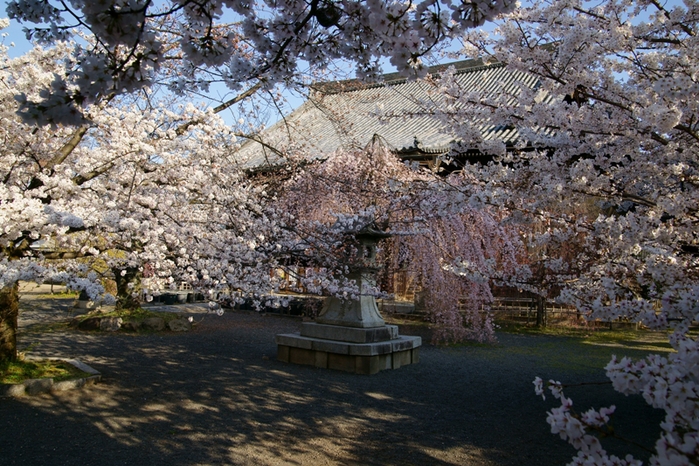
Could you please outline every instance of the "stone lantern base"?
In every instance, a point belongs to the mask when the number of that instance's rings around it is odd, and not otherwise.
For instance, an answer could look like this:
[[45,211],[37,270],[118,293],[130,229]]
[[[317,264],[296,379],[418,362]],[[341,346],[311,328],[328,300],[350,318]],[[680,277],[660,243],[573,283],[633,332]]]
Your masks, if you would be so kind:
[[333,369],[362,374],[374,374],[382,370],[393,369],[419,362],[420,336],[399,336],[397,326],[390,325],[368,328],[361,328],[313,323],[303,323],[300,334],[280,334],[275,337],[278,348],[278,360],[285,362],[313,366],[321,368]]
[[[398,368],[405,365],[418,363],[419,359],[418,351],[421,344],[421,338],[416,336],[399,336],[397,326],[387,325],[379,312],[374,295],[364,294],[352,299],[342,299],[332,296],[328,297],[319,316],[314,323],[304,323],[299,334],[281,334],[276,336],[279,361],[364,374],[374,374],[382,370]],[[376,228],[373,222],[354,234],[360,245],[358,261],[345,277],[350,280],[355,281],[359,290],[374,288],[376,283],[374,275],[376,271],[376,246],[378,241],[391,235]]]

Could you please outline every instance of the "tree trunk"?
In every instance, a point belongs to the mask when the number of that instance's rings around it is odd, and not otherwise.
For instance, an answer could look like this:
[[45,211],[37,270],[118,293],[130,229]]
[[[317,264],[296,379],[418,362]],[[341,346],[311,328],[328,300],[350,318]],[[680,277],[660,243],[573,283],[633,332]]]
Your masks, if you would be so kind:
[[544,328],[547,326],[546,303],[546,298],[538,295],[537,300],[536,325],[536,326],[540,328]]
[[17,335],[19,307],[19,301],[18,282],[15,283],[0,290],[0,362],[9,360],[13,361],[17,359]]
[[[141,272],[139,268],[132,267],[128,267],[124,269],[114,268],[113,271],[117,288],[116,305],[116,310],[130,310],[137,309],[141,303],[137,296],[134,296],[134,292],[140,288]],[[133,286],[128,286],[133,282]]]

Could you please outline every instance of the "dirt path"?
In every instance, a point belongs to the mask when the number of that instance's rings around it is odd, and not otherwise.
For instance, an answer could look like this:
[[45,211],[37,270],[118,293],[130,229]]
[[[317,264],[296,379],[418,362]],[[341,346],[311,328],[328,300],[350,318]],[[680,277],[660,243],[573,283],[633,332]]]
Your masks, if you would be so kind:
[[[427,345],[422,348],[420,363],[369,377],[284,364],[275,360],[274,334],[295,331],[300,323],[293,319],[261,314],[228,312],[222,317],[208,316],[190,333],[137,335],[78,332],[45,324],[69,318],[68,304],[35,297],[23,300],[21,346],[34,345],[33,354],[77,357],[104,373],[104,383],[79,391],[0,400],[0,457],[4,465],[188,465],[221,464],[244,465],[555,465],[568,463],[574,450],[549,432],[545,411],[554,405],[534,396],[531,382],[536,375],[570,382],[605,380],[601,367],[614,349],[599,347],[585,347],[566,338],[502,335],[497,347],[471,346],[444,349]],[[617,404],[619,431],[652,446],[662,414],[649,408],[640,397],[623,397],[605,386],[570,390],[578,408]]]

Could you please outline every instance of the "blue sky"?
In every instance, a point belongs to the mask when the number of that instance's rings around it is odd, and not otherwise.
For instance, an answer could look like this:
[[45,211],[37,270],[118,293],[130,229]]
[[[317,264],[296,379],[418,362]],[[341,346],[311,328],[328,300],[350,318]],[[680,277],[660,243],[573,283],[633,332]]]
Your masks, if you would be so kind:
[[[5,45],[10,45],[10,43],[15,43],[14,47],[10,47],[9,54],[13,58],[21,55],[32,48],[32,44],[26,40],[24,32],[22,30],[22,26],[16,22],[11,20],[9,27],[0,32],[5,35],[4,40]],[[2,10],[0,13],[0,17],[8,18],[5,10],[6,2],[2,2]]]

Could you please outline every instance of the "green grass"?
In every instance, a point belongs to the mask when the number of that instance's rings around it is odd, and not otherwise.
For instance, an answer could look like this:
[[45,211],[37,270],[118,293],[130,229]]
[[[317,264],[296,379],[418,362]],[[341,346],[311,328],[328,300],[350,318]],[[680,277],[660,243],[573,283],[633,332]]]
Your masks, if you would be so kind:
[[16,384],[28,379],[47,378],[53,378],[55,382],[69,379],[89,377],[91,375],[80,370],[67,362],[59,361],[44,360],[42,361],[10,361],[0,362],[0,383],[5,384]]
[[[607,381],[603,368],[607,365],[614,354],[619,358],[627,356],[635,360],[643,359],[650,354],[667,354],[672,350],[668,343],[667,334],[660,332],[636,331],[626,330],[622,331],[596,330],[553,327],[544,329],[507,325],[497,331],[496,336],[499,340],[493,345],[469,344],[444,346],[442,351],[455,351],[466,356],[472,361],[482,360],[496,366],[501,362],[509,365],[514,364],[546,379],[565,373],[569,376],[574,373],[587,380],[597,382]],[[523,337],[529,340],[524,344],[520,344],[524,338],[512,338],[512,336]]]
[[69,291],[59,291],[61,292],[47,293],[39,294],[33,297],[33,299],[77,299],[79,296],[79,292]]
[[664,352],[673,352],[668,340],[669,333],[645,330],[625,329],[612,330],[600,328],[594,329],[590,328],[561,326],[540,328],[518,324],[498,322],[500,332],[528,335],[543,335],[572,338],[586,345],[609,347],[643,351]]
[[31,333],[54,333],[64,331],[69,328],[69,321],[63,321],[59,322],[54,322],[40,323],[34,324],[30,326],[25,327],[24,332]]
[[418,327],[423,327],[427,328],[435,325],[423,319],[410,319],[397,317],[389,315],[384,317],[384,319],[387,324],[394,325],[404,325]]
[[[539,328],[521,323],[503,320],[496,322],[498,333],[506,333],[524,335],[562,337],[569,339],[571,344],[576,347],[585,354],[594,349],[622,354],[628,351],[649,353],[666,353],[674,351],[669,344],[667,332],[662,332],[628,328],[610,330],[606,328],[594,328],[565,325],[550,326],[545,328]],[[408,334],[421,328],[430,328],[433,324],[424,321],[400,317],[388,316],[385,322],[406,328],[400,332]],[[487,347],[493,345],[466,341],[462,343],[447,345],[453,347]]]

